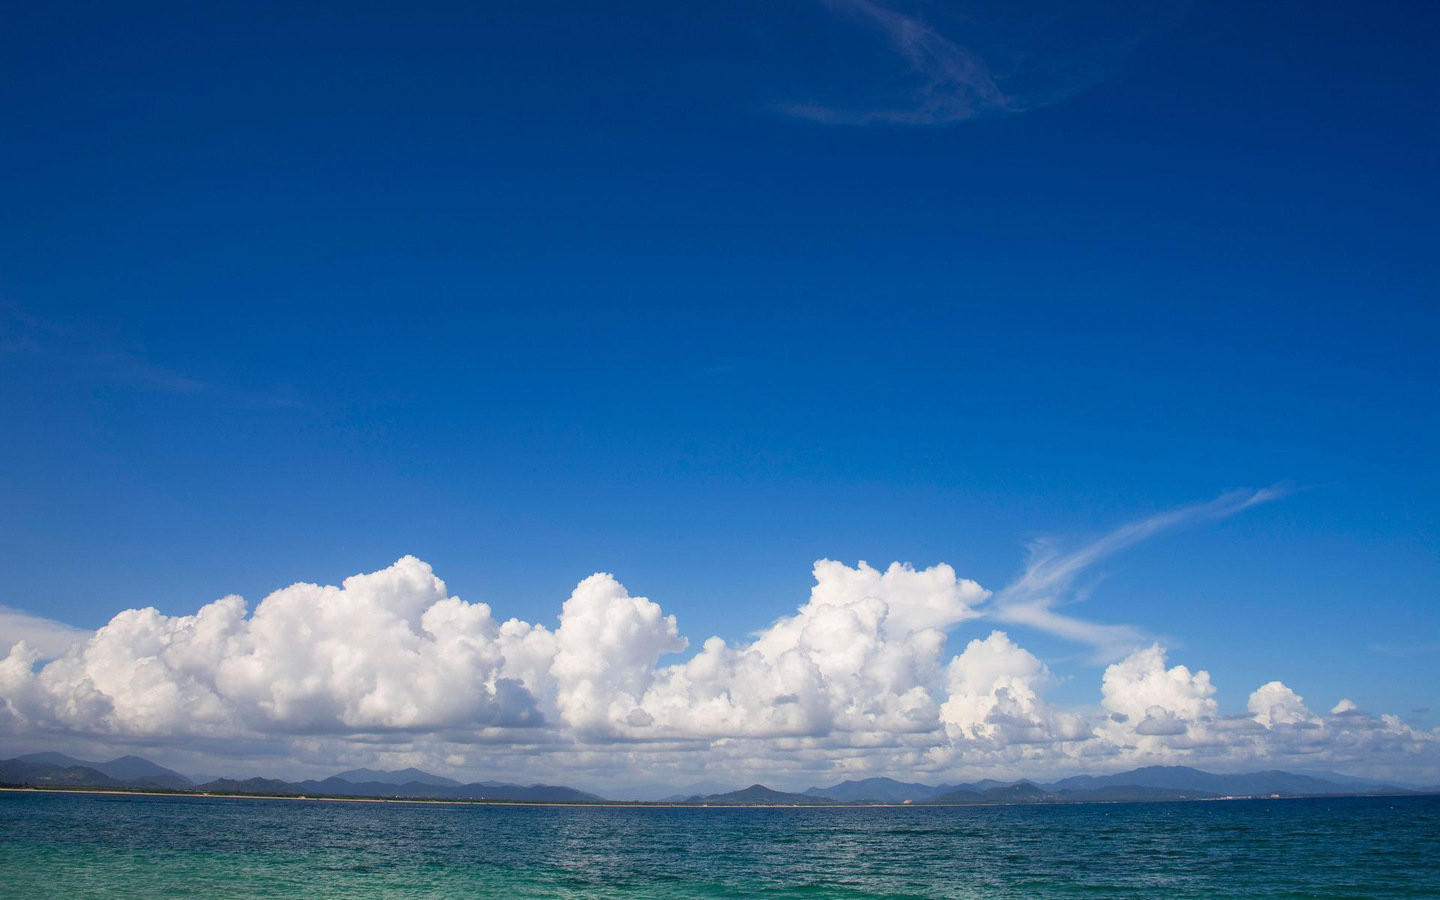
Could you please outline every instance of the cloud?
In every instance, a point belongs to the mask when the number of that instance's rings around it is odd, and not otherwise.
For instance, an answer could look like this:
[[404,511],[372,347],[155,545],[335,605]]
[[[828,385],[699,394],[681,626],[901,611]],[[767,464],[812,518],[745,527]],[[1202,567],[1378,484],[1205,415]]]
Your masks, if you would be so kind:
[[1134,727],[1134,734],[1151,737],[1163,737],[1184,735],[1188,733],[1188,726],[1180,717],[1161,707],[1155,707],[1148,711],[1144,719],[1140,720]]
[[1041,698],[1040,690],[1051,678],[1049,670],[1032,654],[1016,645],[1003,631],[993,631],[987,638],[972,640],[963,653],[952,660],[947,668],[948,698],[940,709],[941,719],[953,742],[976,741],[1000,745],[1016,743],[1046,743],[1059,740],[1084,740],[1090,736],[1090,729],[1081,716],[1051,710]]
[[[1301,697],[1281,681],[1272,681],[1259,688],[1251,694],[1247,705],[1250,712],[1258,722],[1268,728],[1278,725],[1294,725],[1318,723],[1318,719],[1313,716],[1306,707]],[[1336,705],[1341,712],[1345,711],[1342,706]]]
[[143,349],[121,341],[109,328],[87,321],[57,322],[35,315],[15,302],[0,298],[0,361],[36,366],[50,375],[145,393],[209,398],[240,407],[283,408],[299,406],[299,398],[288,387],[256,388],[214,384],[155,361]]
[[[1105,669],[1101,683],[1102,705],[1112,716],[1109,720],[1113,731],[1132,729],[1136,734],[1156,736],[1185,733],[1182,723],[1209,721],[1218,714],[1218,706],[1209,673],[1203,670],[1193,672],[1183,664],[1168,667],[1165,649],[1156,644],[1135,652]],[[1125,718],[1118,720],[1113,718],[1113,713]]]
[[[502,633],[485,606],[450,598],[427,564],[407,556],[385,570],[347,579],[340,587],[297,584],[267,596],[248,618],[245,601],[236,596],[221,598],[189,616],[169,617],[152,608],[122,611],[86,641],[26,679],[14,673],[0,695],[13,715],[49,727],[125,735],[187,735],[318,734],[526,724],[536,718],[532,696],[524,687],[527,657],[516,651],[517,666],[507,668],[504,650],[513,643],[523,648],[528,634]],[[37,654],[23,641],[10,652],[12,670]]]
[[563,606],[551,671],[555,680],[559,713],[567,724],[600,735],[613,734],[619,725],[648,726],[654,718],[638,707],[655,677],[655,665],[662,654],[682,651],[688,643],[679,636],[675,616],[665,616],[658,605],[644,598],[632,596],[609,574],[595,574],[581,582]]
[[[1118,0],[1080,5],[1043,0],[1017,0],[991,5],[933,3],[922,0],[826,0],[824,5],[841,20],[857,23],[884,38],[887,62],[879,64],[859,48],[848,55],[851,70],[863,73],[861,84],[846,91],[848,97],[834,102],[791,103],[782,108],[789,114],[825,123],[852,125],[883,123],[923,126],[943,125],[988,116],[1020,113],[1057,103],[1115,75],[1134,47],[1174,26],[1189,4],[1185,2],[1160,4]],[[827,83],[842,82],[829,70]]]
[[427,564],[408,555],[389,567],[329,586],[301,583],[274,591],[252,609],[238,596],[220,598],[189,615],[167,616],[154,609],[126,610],[46,661],[33,644],[21,639],[0,662],[0,733],[8,743],[51,744],[61,735],[78,741],[182,747],[230,758],[249,753],[322,769],[340,763],[391,767],[484,765],[484,776],[601,782],[645,772],[683,782],[703,774],[797,785],[827,775],[884,774],[941,778],[963,771],[1018,775],[1179,762],[1233,767],[1260,759],[1438,769],[1440,736],[1341,700],[1327,716],[1316,716],[1284,682],[1267,683],[1250,694],[1245,715],[1223,715],[1209,672],[1173,662],[1159,643],[1136,649],[1100,673],[1097,705],[1063,708],[1046,698],[1055,680],[1046,664],[1003,630],[965,635],[990,594],[946,565],[816,563],[810,596],[793,611],[741,642],[711,637],[687,658],[669,658],[690,648],[675,617],[604,572],[582,579],[561,606],[554,625],[496,619],[488,605],[454,597]]
[[1379,643],[1368,644],[1368,649],[1373,652],[1391,656],[1406,656],[1430,654],[1440,652],[1440,640],[1423,640],[1419,641]]
[[1182,507],[1122,526],[1101,538],[1068,553],[1058,553],[1050,542],[1037,542],[1031,546],[1030,558],[1023,574],[997,594],[988,614],[998,621],[1027,625],[1094,648],[1097,661],[1107,662],[1121,656],[1146,640],[1142,629],[1124,624],[1097,624],[1059,613],[1053,608],[1074,598],[1074,584],[1079,575],[1097,562],[1167,530],[1194,523],[1221,519],[1283,496],[1286,490],[1278,486],[1255,491],[1232,491],[1207,502]]
[[916,16],[904,14],[872,0],[831,0],[830,6],[882,31],[893,48],[907,63],[919,80],[906,99],[906,105],[889,108],[839,108],[816,104],[791,104],[786,109],[793,115],[827,123],[860,124],[887,122],[906,124],[937,124],[965,120],[986,111],[1006,109],[1009,100],[996,84],[984,62],[978,55],[944,36]]
[[733,646],[712,637],[691,661],[660,669],[641,695],[622,694],[642,715],[625,719],[623,732],[633,738],[680,737],[775,737],[832,734],[895,734],[935,729],[936,704],[929,688],[940,671],[946,630],[976,615],[972,606],[988,595],[977,583],[958,578],[949,566],[941,565],[922,570],[896,563],[882,572],[862,562],[854,567],[823,559],[814,566],[815,585],[808,601],[793,615],[779,619],[749,642]]
[[62,655],[72,645],[88,638],[92,633],[57,621],[0,605],[0,649],[8,650],[21,640],[38,653],[40,658],[51,659]]
[[22,357],[56,363],[65,370],[101,381],[147,391],[180,394],[194,394],[209,390],[210,386],[194,378],[153,362],[143,354],[117,345],[112,336],[96,326],[64,324],[38,316],[13,301],[0,299],[0,356]]

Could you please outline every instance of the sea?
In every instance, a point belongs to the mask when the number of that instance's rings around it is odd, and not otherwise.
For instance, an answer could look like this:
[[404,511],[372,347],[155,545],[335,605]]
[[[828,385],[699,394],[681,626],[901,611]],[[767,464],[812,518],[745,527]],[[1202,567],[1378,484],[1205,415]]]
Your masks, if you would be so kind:
[[1168,898],[1440,898],[1440,797],[1332,798],[950,808],[722,808],[584,807],[377,803],[0,791],[0,898],[166,897],[344,898]]

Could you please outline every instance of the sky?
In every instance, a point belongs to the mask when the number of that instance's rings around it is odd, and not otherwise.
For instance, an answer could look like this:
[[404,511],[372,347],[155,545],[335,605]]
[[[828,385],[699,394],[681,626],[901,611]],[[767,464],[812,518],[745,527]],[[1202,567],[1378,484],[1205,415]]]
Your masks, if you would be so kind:
[[1106,771],[1155,762],[1224,770],[1283,767],[1440,782],[1440,399],[1435,72],[1440,13],[1425,3],[1127,3],[741,0],[727,4],[43,4],[9,11],[0,51],[0,608],[0,751],[138,752],[186,771],[302,776],[367,765],[618,790],[641,782],[815,785],[872,773],[917,780]]

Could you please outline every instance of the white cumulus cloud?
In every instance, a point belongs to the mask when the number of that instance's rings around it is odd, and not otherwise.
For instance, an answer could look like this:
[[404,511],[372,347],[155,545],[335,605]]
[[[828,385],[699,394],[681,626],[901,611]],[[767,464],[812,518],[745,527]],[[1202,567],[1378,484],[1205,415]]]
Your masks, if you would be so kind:
[[153,609],[123,610],[97,631],[48,654],[22,639],[0,661],[0,732],[10,740],[69,735],[80,741],[176,742],[213,748],[246,747],[295,759],[384,766],[486,764],[486,775],[616,777],[639,771],[673,772],[678,780],[721,771],[754,780],[883,774],[936,778],[965,769],[1026,774],[1158,763],[1237,765],[1255,760],[1436,766],[1440,736],[1390,716],[1374,716],[1342,699],[1327,716],[1312,714],[1296,691],[1276,680],[1250,694],[1245,715],[1223,715],[1209,673],[1170,661],[1159,643],[1135,650],[1102,671],[1096,704],[1062,709],[1046,699],[1056,680],[1047,664],[1002,630],[965,634],[991,595],[946,565],[877,567],[819,560],[808,599],[744,641],[709,637],[693,652],[675,617],[603,572],[580,580],[551,624],[496,619],[488,605],[455,598],[426,563],[408,556],[379,571],[350,577],[337,586],[298,583],[269,594],[251,609],[239,596],[223,597],[188,615],[170,616]]
[[299,584],[271,593],[248,618],[245,601],[235,595],[212,602],[190,616],[168,617],[152,608],[122,611],[84,643],[28,676],[23,662],[37,657],[24,643],[12,649],[3,698],[12,715],[51,726],[129,735],[285,733],[338,733],[524,723],[535,716],[533,697],[524,689],[525,662],[519,653],[515,671],[506,671],[502,636],[487,607],[447,597],[443,583],[418,559],[407,556],[385,570],[347,579],[340,587]]
[[1141,753],[1157,753],[1174,738],[1189,735],[1192,725],[1209,724],[1219,711],[1209,673],[1203,670],[1193,672],[1184,665],[1167,666],[1167,654],[1159,644],[1136,651],[1105,669],[1101,683],[1102,705],[1109,714],[1104,727],[1111,741],[1123,746],[1135,745]]
[[1271,681],[1257,689],[1249,696],[1248,709],[1257,721],[1268,728],[1277,725],[1295,725],[1320,722],[1306,707],[1302,698],[1281,681]]
[[1134,652],[1124,659],[1107,667],[1102,680],[1103,705],[1108,711],[1139,720],[1157,709],[1184,720],[1197,720],[1213,717],[1217,711],[1216,693],[1208,672],[1201,670],[1193,672],[1184,665],[1167,666],[1167,653],[1160,645],[1156,644]]
[[983,640],[972,640],[963,652],[949,663],[947,675],[949,697],[941,708],[941,718],[950,736],[959,741],[978,741],[1001,745],[1016,743],[1043,743],[1058,740],[1082,740],[1090,736],[1088,726],[1080,716],[1050,709],[1041,699],[1040,690],[1050,678],[1049,670],[1034,655],[1015,644],[1005,632],[995,631]]

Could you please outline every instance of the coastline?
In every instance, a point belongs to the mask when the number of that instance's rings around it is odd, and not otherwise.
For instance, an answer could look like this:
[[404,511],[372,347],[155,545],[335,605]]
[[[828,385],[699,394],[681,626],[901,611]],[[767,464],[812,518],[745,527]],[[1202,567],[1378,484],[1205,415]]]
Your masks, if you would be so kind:
[[626,801],[573,802],[488,800],[484,799],[356,797],[328,795],[245,794],[186,791],[130,790],[108,788],[0,786],[0,792],[15,793],[161,797],[207,799],[273,800],[295,802],[359,803],[378,804],[426,804],[435,805],[558,808],[661,809],[781,809],[785,810],[848,809],[936,809],[1103,806],[1166,803],[1207,803],[1264,800],[1291,800],[1357,798],[1403,798],[1440,796],[1440,792],[1313,794],[1279,795],[1241,795],[1216,797],[1118,800],[1078,800],[1023,803],[821,803],[812,804],[706,803]]

